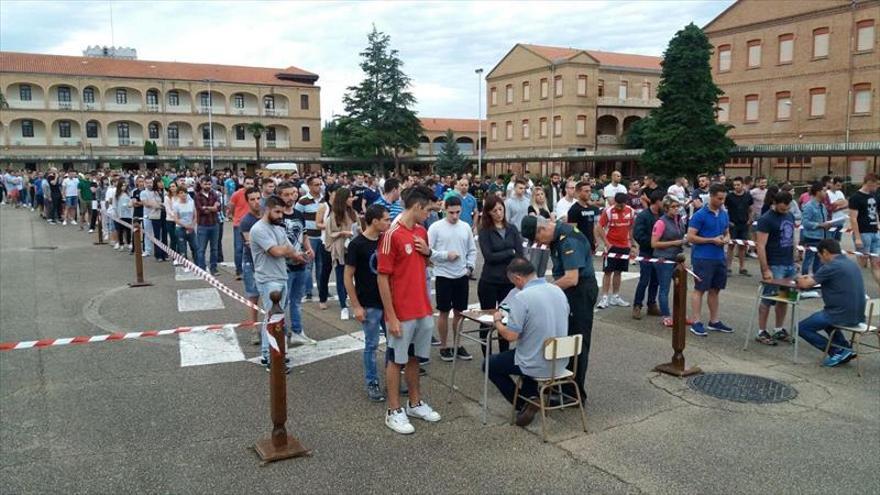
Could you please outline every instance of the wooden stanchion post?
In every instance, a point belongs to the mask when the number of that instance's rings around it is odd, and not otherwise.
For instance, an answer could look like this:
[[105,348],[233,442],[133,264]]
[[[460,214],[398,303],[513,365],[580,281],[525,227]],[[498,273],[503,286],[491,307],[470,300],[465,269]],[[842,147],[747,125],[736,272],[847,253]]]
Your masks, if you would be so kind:
[[[286,341],[283,330],[284,323],[282,310],[279,304],[281,293],[276,291],[270,294],[270,298],[273,304],[268,316],[267,333],[271,333],[279,348],[278,352],[270,345],[270,409],[273,428],[270,436],[257,441],[254,448],[262,460],[267,463],[290,458],[310,455],[310,451],[301,445],[295,437],[287,433],[286,426],[287,415],[286,378],[285,362],[286,352]],[[281,315],[280,318],[274,315]]]
[[92,244],[96,245],[103,245],[107,244],[103,238],[103,220],[102,215],[96,212],[99,216],[99,217],[96,223],[97,225],[97,241]]
[[135,263],[135,268],[136,282],[128,284],[131,287],[140,287],[151,286],[152,284],[145,282],[143,270],[143,259],[141,233],[141,222],[138,220],[133,220],[132,224],[133,226],[131,233],[134,251]]
[[673,280],[674,287],[673,300],[673,327],[672,346],[674,351],[671,362],[658,365],[653,370],[679,377],[684,377],[702,373],[700,367],[686,368],[685,359],[683,354],[686,344],[687,284],[688,274],[684,266],[685,257],[682,253],[677,256]]

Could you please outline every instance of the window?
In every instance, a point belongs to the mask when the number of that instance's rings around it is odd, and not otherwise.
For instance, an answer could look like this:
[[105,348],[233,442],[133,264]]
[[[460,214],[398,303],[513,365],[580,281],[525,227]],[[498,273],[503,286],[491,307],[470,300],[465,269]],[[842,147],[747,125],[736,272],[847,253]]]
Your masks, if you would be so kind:
[[505,88],[505,100],[506,104],[512,104],[513,102],[514,94],[513,90],[513,86],[512,84],[508,84]]
[[34,129],[32,120],[22,120],[21,127],[22,137],[29,138],[34,138]]
[[308,110],[309,108],[309,95],[307,94],[304,94],[300,95],[300,106],[301,110]]
[[561,75],[556,75],[554,78],[554,94],[557,98],[563,96],[563,79]]
[[310,128],[306,126],[305,126],[301,128],[301,138],[303,142],[309,142],[310,140]]
[[599,78],[597,85],[597,96],[600,97],[604,97],[604,80],[600,79]]
[[117,137],[121,140],[128,140],[130,137],[130,131],[129,124],[125,122],[117,123]]
[[58,125],[59,133],[59,137],[64,138],[71,138],[71,123],[68,121],[60,121]]
[[791,116],[791,111],[792,103],[790,91],[776,92],[776,120],[779,121],[790,120]]
[[169,141],[177,141],[179,138],[179,129],[177,124],[169,124],[167,127],[167,133]]
[[578,115],[576,122],[576,135],[582,136],[586,134],[586,123],[587,117],[584,115]]
[[524,139],[529,139],[530,135],[530,129],[529,120],[525,118],[522,122],[521,131],[523,140]]
[[861,83],[853,86],[854,99],[853,100],[853,113],[858,114],[866,114],[871,112],[871,99],[872,95],[871,90],[871,85],[868,83]]
[[19,93],[21,101],[32,101],[32,89],[30,85],[26,84],[19,85]]
[[497,139],[497,126],[494,122],[490,124],[490,134],[491,140],[496,141]]
[[275,100],[273,95],[267,95],[263,97],[264,110],[265,109],[270,110],[274,110],[275,108]]
[[730,70],[731,66],[731,45],[723,45],[718,48],[718,72],[726,72]]
[[794,35],[790,33],[779,36],[778,41],[779,50],[778,53],[778,64],[790,64],[793,60],[793,51]]
[[71,88],[67,86],[59,86],[57,96],[58,102],[62,102],[69,103],[71,100]]
[[127,90],[121,88],[116,90],[116,103],[119,104],[127,104]]
[[577,94],[580,96],[587,96],[587,75],[579,75],[577,81]]
[[522,101],[530,101],[530,84],[527,80],[522,83]]
[[491,87],[490,90],[490,105],[494,106],[497,105],[497,90],[495,87]]
[[86,130],[86,138],[98,138],[98,123],[95,121],[88,121],[85,126]]
[[812,88],[810,91],[810,117],[821,117],[825,115],[825,110],[826,92],[825,88]]
[[562,117],[560,116],[555,116],[554,119],[554,136],[558,136],[557,137],[562,135]]
[[746,107],[745,110],[745,122],[754,122],[758,120],[759,116],[759,95],[747,95],[745,98]]
[[729,122],[729,97],[723,97],[718,99],[717,118],[718,122]]
[[245,106],[245,98],[243,94],[237,93],[239,94],[235,94],[233,99],[234,101],[234,107],[237,109],[243,109]]
[[173,90],[168,92],[168,105],[171,106],[178,106],[180,105],[180,101],[179,92],[175,90]]
[[[202,138],[204,141],[208,141],[212,139],[212,130],[210,126],[206,124],[202,126]],[[267,135],[268,137],[268,133],[267,131]]]
[[212,105],[212,96],[210,93],[206,92],[202,92],[201,94],[200,92],[200,103],[201,107],[211,107]]
[[866,51],[873,50],[875,31],[875,24],[873,19],[857,22],[857,27],[856,50],[859,51]]
[[246,139],[245,134],[245,130],[246,132],[245,126],[241,125],[237,125],[234,127],[235,135],[235,139],[238,141],[243,141]]
[[830,29],[826,27],[813,29],[813,51],[812,55],[813,59],[822,58],[828,57]]
[[507,140],[511,140],[513,137],[513,122],[511,121],[507,121],[505,125],[505,136]]
[[83,99],[84,103],[94,104],[95,100],[95,92],[94,88],[90,87],[83,89]]
[[619,93],[618,98],[621,99],[625,99],[627,98],[628,90],[628,82],[626,81],[620,81],[619,88]]
[[546,117],[542,117],[541,119],[540,117],[539,131],[539,135],[542,139],[543,138],[547,137],[547,133],[548,129],[547,124],[547,119]]
[[650,98],[650,92],[651,86],[650,82],[645,81],[642,85],[642,89],[641,98],[643,100],[649,100]]
[[542,78],[540,81],[540,97],[543,99],[547,98],[549,94],[549,83],[547,78]]
[[759,67],[761,64],[761,40],[752,40],[747,43],[748,51],[748,55],[747,66],[750,68]]
[[157,91],[153,90],[149,90],[146,94],[146,101],[147,105],[158,105],[159,96]]
[[158,123],[153,122],[148,125],[148,131],[149,139],[159,139],[159,127]]

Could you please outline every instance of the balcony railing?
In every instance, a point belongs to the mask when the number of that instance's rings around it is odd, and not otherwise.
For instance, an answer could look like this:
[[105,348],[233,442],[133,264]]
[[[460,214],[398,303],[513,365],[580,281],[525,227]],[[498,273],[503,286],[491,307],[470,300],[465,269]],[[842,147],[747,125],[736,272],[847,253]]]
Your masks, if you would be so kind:
[[615,145],[620,144],[621,139],[617,136],[608,134],[606,135],[597,135],[597,143],[600,144],[611,145]]
[[[214,148],[225,147],[225,141],[221,140],[215,140],[217,139],[213,140],[213,146]],[[203,147],[208,148],[212,147],[211,146],[212,140],[205,139],[207,140],[203,140]]]
[[617,106],[630,107],[653,108],[660,107],[661,101],[655,98],[650,99],[632,98],[622,98],[606,96],[598,97],[598,106]]
[[166,147],[171,148],[178,148],[180,144],[180,142],[179,138],[168,138],[167,141]]
[[117,142],[119,146],[130,146],[134,144],[134,143],[130,138],[120,137],[119,137]]
[[62,146],[81,146],[81,141],[79,140],[68,139],[64,139],[55,143],[56,144]]
[[270,141],[268,140],[265,142],[267,150],[268,149],[274,149],[278,146],[276,146],[276,141]]
[[236,115],[258,115],[258,110],[259,109],[251,107],[249,108],[245,107],[247,108],[234,108],[232,113]]
[[85,102],[87,103],[83,103],[83,109],[87,111],[94,111],[99,110],[99,106],[97,103],[93,102]]
[[147,112],[159,112],[160,110],[159,105],[156,103],[147,103],[146,108]]
[[75,107],[71,101],[57,101],[52,103],[52,107],[53,109],[64,110],[71,110]]
[[264,116],[287,116],[288,114],[287,109],[283,108],[264,108]]
[[130,103],[122,104],[113,102],[115,103],[105,103],[105,110],[109,111],[128,112],[138,112],[142,111],[143,106],[138,103]]
[[8,102],[10,109],[40,109],[45,108],[45,102],[42,100],[8,100]]

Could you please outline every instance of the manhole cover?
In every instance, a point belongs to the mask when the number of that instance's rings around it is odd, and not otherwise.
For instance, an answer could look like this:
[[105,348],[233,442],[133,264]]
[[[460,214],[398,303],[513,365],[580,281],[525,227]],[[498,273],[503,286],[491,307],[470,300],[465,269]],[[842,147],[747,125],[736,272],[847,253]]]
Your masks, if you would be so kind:
[[720,399],[746,403],[774,403],[787,401],[797,397],[797,391],[792,387],[774,380],[757,376],[733,373],[708,373],[689,378],[687,383],[690,388],[698,392]]
[[55,250],[59,248],[56,246],[36,246],[29,248],[32,250]]

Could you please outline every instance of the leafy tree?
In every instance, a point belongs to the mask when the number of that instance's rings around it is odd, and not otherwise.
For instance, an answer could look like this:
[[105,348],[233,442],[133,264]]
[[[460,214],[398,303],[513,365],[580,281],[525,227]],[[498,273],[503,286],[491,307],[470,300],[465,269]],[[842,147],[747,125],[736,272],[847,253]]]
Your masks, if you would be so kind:
[[713,82],[710,67],[712,48],[706,36],[700,28],[691,23],[677,33],[669,43],[662,62],[662,77],[656,94],[663,104],[652,112],[650,122],[640,127],[645,151],[641,159],[649,171],[662,176],[694,176],[702,172],[715,172],[727,160],[729,151],[734,143],[726,134],[730,126],[716,123],[715,116],[719,96],[723,93]]
[[158,147],[156,141],[144,140],[144,147],[143,152],[145,156],[154,156],[158,155]]
[[443,144],[434,166],[434,172],[442,176],[453,175],[463,172],[468,163],[467,159],[461,154],[457,144],[452,129],[447,129],[445,136],[446,142]]
[[652,121],[650,115],[647,117],[639,120],[630,126],[625,136],[626,140],[625,144],[627,149],[640,149],[644,148],[644,136],[647,131],[647,127],[651,125]]
[[266,126],[259,122],[255,121],[247,125],[247,131],[251,133],[255,139],[256,155],[256,159],[257,165],[259,168],[261,162],[260,155],[260,140],[263,134],[266,130]]

